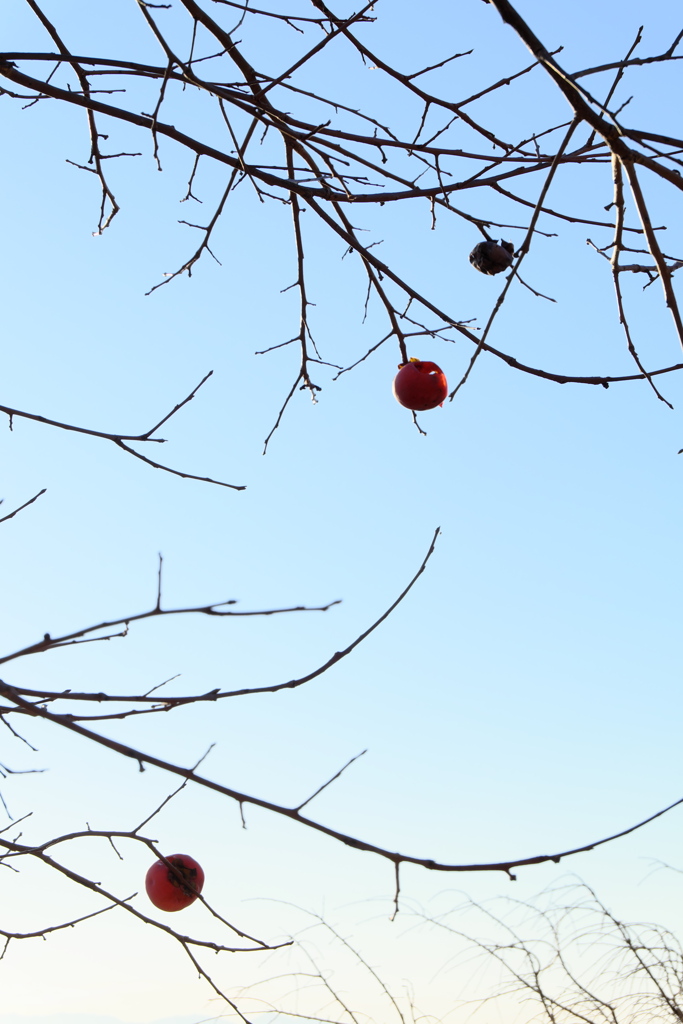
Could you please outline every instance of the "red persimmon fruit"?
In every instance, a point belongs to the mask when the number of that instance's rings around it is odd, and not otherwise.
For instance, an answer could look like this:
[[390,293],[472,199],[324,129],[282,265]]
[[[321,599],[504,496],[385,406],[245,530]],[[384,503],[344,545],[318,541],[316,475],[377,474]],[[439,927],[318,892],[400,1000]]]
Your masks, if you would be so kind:
[[393,383],[393,393],[398,402],[406,408],[416,411],[423,411],[432,409],[442,404],[448,393],[448,387],[446,378],[440,367],[433,362],[411,358],[409,362],[401,365]]
[[145,881],[146,892],[150,900],[158,909],[169,912],[179,911],[187,907],[195,901],[203,886],[205,877],[201,866],[191,856],[184,854],[175,854],[166,858],[168,863],[158,859],[148,870]]

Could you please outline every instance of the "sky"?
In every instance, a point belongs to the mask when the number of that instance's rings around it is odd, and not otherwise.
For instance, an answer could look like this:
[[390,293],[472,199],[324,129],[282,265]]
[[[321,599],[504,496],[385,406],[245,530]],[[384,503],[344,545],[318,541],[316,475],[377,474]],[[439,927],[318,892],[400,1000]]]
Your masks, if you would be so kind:
[[[337,381],[332,367],[317,367],[318,403],[298,391],[263,456],[265,440],[299,369],[295,345],[255,355],[296,335],[298,316],[290,210],[241,188],[229,202],[206,257],[186,276],[145,295],[192,253],[197,234],[179,220],[202,224],[225,183],[224,172],[202,164],[195,185],[203,204],[182,203],[193,161],[171,142],[162,142],[160,174],[146,134],[103,120],[112,150],[143,153],[108,166],[122,210],[104,234],[96,236],[99,199],[94,178],[70,164],[88,160],[87,126],[81,112],[44,102],[30,108],[1,96],[6,158],[1,162],[2,404],[103,431],[138,432],[156,423],[212,369],[214,376],[162,432],[168,442],[152,452],[173,467],[247,487],[239,492],[154,471],[103,441],[19,419],[0,433],[0,510],[6,513],[46,487],[41,499],[2,526],[1,651],[154,606],[160,551],[166,608],[234,599],[246,610],[342,602],[327,611],[225,621],[185,616],[134,625],[127,637],[22,659],[2,668],[5,682],[40,688],[143,693],[173,676],[172,693],[270,685],[306,674],[350,643],[387,609],[418,569],[438,526],[442,530],[426,571],[396,611],[342,663],[304,687],[102,726],[102,733],[187,766],[204,756],[204,774],[238,790],[283,804],[299,804],[358,753],[367,752],[307,808],[319,822],[385,848],[452,863],[489,862],[572,849],[627,828],[680,798],[681,463],[683,378],[668,374],[661,385],[673,412],[641,381],[602,388],[540,381],[483,354],[455,401],[420,417],[422,437],[390,392],[400,355],[392,341]],[[681,910],[681,808],[619,841],[562,862],[520,869],[515,883],[498,873],[445,875],[405,866],[400,913],[392,922],[392,865],[258,809],[240,809],[225,797],[188,786],[144,830],[165,852],[188,852],[205,867],[207,898],[230,922],[273,943],[297,935],[293,950],[206,959],[223,990],[243,993],[255,1015],[279,984],[309,1008],[304,972],[319,970],[376,1021],[394,1013],[371,977],[314,915],[348,938],[395,993],[413,992],[420,1011],[442,1021],[469,992],[467,949],[422,921],[473,901],[526,900],[578,876],[624,919],[652,920],[676,930]],[[13,941],[0,964],[0,1024],[196,1024],[227,1012],[172,938],[115,910],[48,938]],[[632,373],[606,264],[585,241],[608,244],[611,231],[542,219],[543,231],[525,261],[525,280],[556,303],[514,288],[488,340],[526,362],[574,375]],[[157,808],[178,781],[33,720],[22,730],[35,752],[5,731],[0,763],[18,773],[0,781],[9,814],[3,835],[34,843],[82,829],[130,831]],[[473,47],[474,53],[434,73],[433,84],[459,98],[529,64],[529,54],[489,4],[430,0],[416,23],[412,4],[377,3],[376,22],[362,30],[371,46],[411,71]],[[460,319],[485,323],[502,284],[471,269],[466,256],[481,235],[457,217],[432,220],[427,203],[353,210],[384,259]],[[365,321],[362,268],[306,214],[307,271],[312,330],[325,361],[348,367],[385,335],[383,312],[371,301]],[[645,16],[636,2],[557,5],[521,0],[517,8],[570,70],[615,60],[627,52]],[[134,4],[45,1],[73,52],[160,61]],[[0,872],[0,929],[27,932],[101,908],[95,897],[38,865]],[[301,79],[414,133],[420,108],[397,107],[397,93],[381,74],[339,47],[340,56],[311,64]],[[143,889],[150,852],[122,841],[119,859],[105,839],[60,845],[62,861],[149,912]],[[516,139],[567,117],[565,103],[539,71],[475,108]],[[675,93],[677,65],[632,69],[619,92],[627,124],[680,135],[680,113],[660,98]],[[639,354],[650,368],[676,363],[680,350],[657,284],[643,291],[640,277],[624,285]],[[600,220],[613,195],[609,164],[559,171],[547,202],[553,207]],[[24,0],[6,0],[0,18],[6,52],[52,50]],[[242,30],[245,48],[277,71],[289,67],[301,41],[256,20]],[[454,385],[469,364],[470,342],[419,339],[410,355],[437,361]],[[672,4],[648,4],[642,53],[663,53],[680,29]],[[666,252],[679,258],[680,216],[670,194],[644,174],[656,224],[667,223]],[[523,226],[523,208],[476,193],[463,208]],[[206,113],[194,95],[174,93],[167,121],[205,126]],[[172,925],[202,936],[224,935],[199,904]],[[484,992],[501,983],[491,966],[477,975]],[[517,186],[535,202],[537,180]]]

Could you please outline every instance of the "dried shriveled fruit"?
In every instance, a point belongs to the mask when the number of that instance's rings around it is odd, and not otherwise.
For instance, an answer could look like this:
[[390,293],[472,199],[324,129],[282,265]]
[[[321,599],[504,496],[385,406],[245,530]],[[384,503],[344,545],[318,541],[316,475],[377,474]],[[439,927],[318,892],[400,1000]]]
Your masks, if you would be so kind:
[[487,240],[478,244],[472,251],[469,256],[470,263],[479,271],[488,275],[495,275],[508,269],[512,263],[514,252],[514,246],[512,242]]

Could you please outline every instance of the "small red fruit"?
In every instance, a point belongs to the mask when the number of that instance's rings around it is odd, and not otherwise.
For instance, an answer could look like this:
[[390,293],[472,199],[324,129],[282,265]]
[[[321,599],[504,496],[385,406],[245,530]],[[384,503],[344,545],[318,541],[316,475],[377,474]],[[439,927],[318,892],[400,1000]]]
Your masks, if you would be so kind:
[[401,365],[393,383],[393,393],[398,402],[406,408],[416,411],[423,411],[432,409],[442,404],[448,393],[448,387],[446,377],[438,365],[432,362],[411,358],[409,362]]
[[175,854],[167,858],[168,864],[158,859],[148,870],[145,881],[146,892],[150,900],[158,909],[169,912],[182,910],[195,901],[203,886],[205,877],[202,868],[191,856],[183,854]]

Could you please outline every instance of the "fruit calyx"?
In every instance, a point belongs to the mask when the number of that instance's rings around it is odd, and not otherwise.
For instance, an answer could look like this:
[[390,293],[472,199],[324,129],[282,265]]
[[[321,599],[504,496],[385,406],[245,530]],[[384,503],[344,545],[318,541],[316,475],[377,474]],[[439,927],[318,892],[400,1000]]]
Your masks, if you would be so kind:
[[421,360],[415,357],[410,357],[407,363],[398,364],[398,368],[399,370],[406,366],[413,365],[419,372],[428,374],[433,373],[442,373],[441,368],[436,364],[434,362]]

